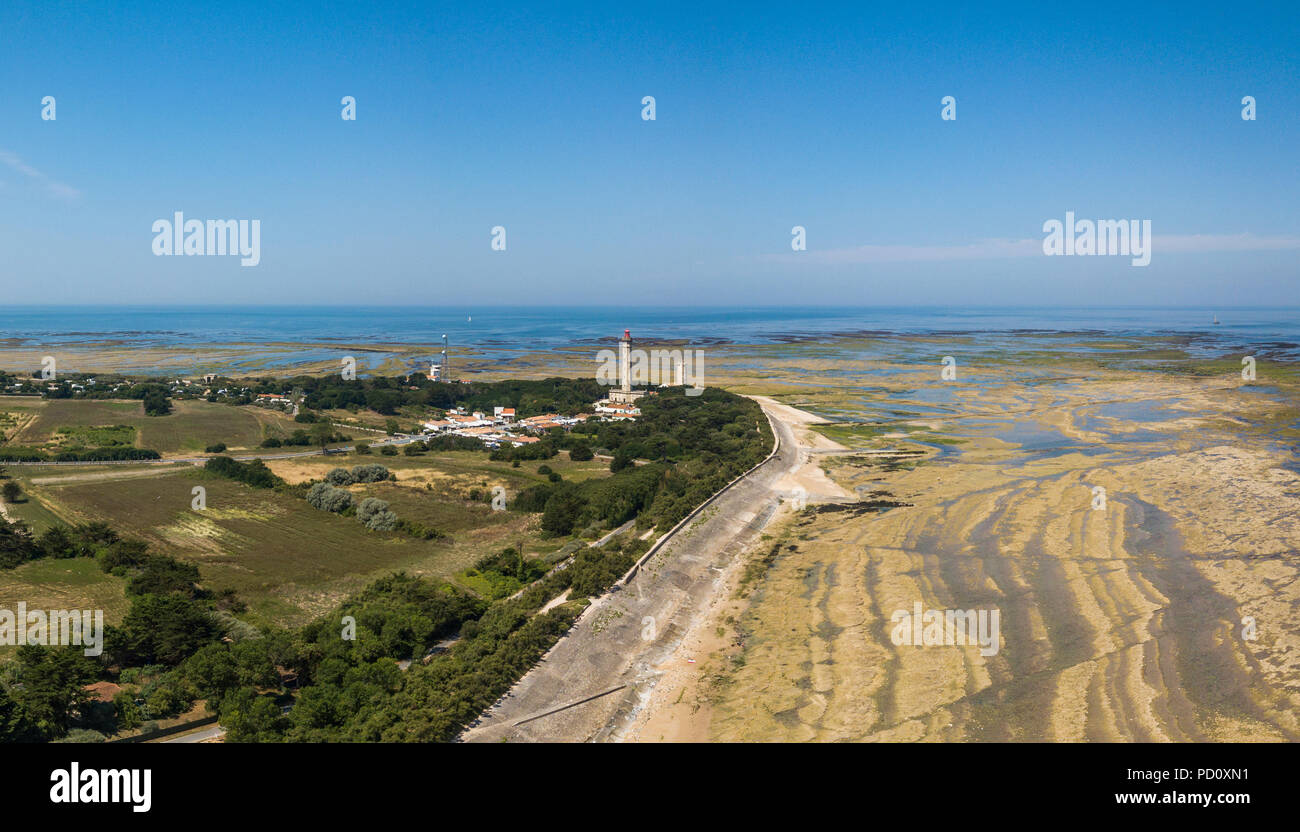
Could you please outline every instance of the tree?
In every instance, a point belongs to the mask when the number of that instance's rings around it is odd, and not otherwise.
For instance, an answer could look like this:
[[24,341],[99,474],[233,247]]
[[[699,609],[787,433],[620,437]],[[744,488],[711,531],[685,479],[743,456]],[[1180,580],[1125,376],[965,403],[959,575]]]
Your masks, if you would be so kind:
[[570,450],[569,454],[572,461],[588,461],[592,459],[594,455],[590,447],[585,443],[576,443]]
[[554,489],[546,503],[541,523],[542,529],[551,536],[567,535],[572,532],[585,502],[576,489],[565,482]]
[[282,718],[278,707],[271,698],[257,695],[251,687],[244,687],[233,692],[223,700],[220,715],[220,723],[227,731],[225,742],[255,742],[267,739],[274,739],[274,733],[282,728],[286,722]]
[[175,665],[218,636],[220,630],[207,610],[197,603],[178,595],[144,595],[134,600],[121,625],[126,649],[135,662],[148,664],[157,663]]
[[323,452],[333,439],[334,435],[333,427],[329,422],[315,422],[311,429],[310,433],[313,443],[319,446]]
[[31,723],[22,707],[14,699],[3,685],[0,685],[0,744],[5,744],[29,741],[33,741],[39,738],[35,726]]
[[83,655],[81,645],[56,648],[27,645],[18,648],[14,699],[22,708],[40,733],[47,738],[56,738],[64,734],[75,714],[91,700],[92,695],[83,687],[96,678],[96,665]]
[[115,711],[118,729],[124,731],[132,730],[140,726],[143,722],[143,714],[140,708],[134,701],[134,695],[125,691],[121,691],[114,696],[113,703]]
[[147,393],[143,398],[143,402],[145,414],[149,416],[161,416],[168,415],[171,411],[171,405],[165,394],[156,391]]
[[183,665],[184,677],[194,688],[199,697],[206,699],[213,710],[218,710],[221,698],[230,690],[238,686],[240,682],[240,675],[235,659],[222,643],[214,643],[205,646],[188,658]]
[[6,503],[12,504],[17,502],[22,494],[22,489],[16,481],[12,480],[6,480],[0,490]]
[[39,555],[39,551],[28,528],[23,523],[11,522],[0,515],[0,568],[13,568]]
[[65,526],[57,525],[51,527],[40,537],[38,545],[43,556],[57,559],[73,557],[78,554],[78,548]]

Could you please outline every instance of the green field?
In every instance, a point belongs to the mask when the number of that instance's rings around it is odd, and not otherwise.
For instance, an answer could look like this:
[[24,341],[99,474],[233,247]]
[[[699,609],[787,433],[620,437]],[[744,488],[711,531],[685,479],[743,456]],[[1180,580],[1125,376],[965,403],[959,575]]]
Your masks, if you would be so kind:
[[113,425],[109,426],[64,426],[57,429],[55,439],[60,442],[63,448],[96,448],[121,446],[130,447],[135,446],[136,428],[130,425]]
[[[204,587],[215,590],[232,587],[250,607],[246,617],[251,623],[301,624],[377,578],[398,569],[453,579],[482,557],[521,543],[530,557],[552,553],[559,543],[540,537],[537,516],[494,510],[483,497],[497,484],[506,487],[507,501],[524,489],[548,481],[537,469],[544,464],[572,482],[609,475],[607,459],[573,463],[564,452],[552,460],[522,462],[517,468],[476,451],[428,452],[417,457],[371,455],[309,456],[269,461],[272,470],[292,483],[321,478],[331,469],[378,462],[394,472],[399,481],[351,486],[358,500],[370,495],[388,501],[396,515],[451,536],[427,542],[402,533],[369,532],[356,519],[319,511],[297,496],[243,485],[186,464],[51,467],[8,465],[9,473],[22,485],[27,499],[7,508],[38,535],[55,524],[104,520],[121,534],[143,538],[157,551],[200,565]],[[267,435],[285,436],[302,427],[280,412],[197,401],[176,401],[171,416],[146,417],[137,401],[52,400],[0,396],[0,412],[13,413],[17,444],[39,446],[125,442],[171,454],[192,454],[220,441],[235,449],[256,447]],[[121,596],[120,581],[103,576],[87,561],[65,590],[82,607],[109,589]],[[206,488],[206,510],[191,509],[194,486]],[[4,576],[13,585],[20,586],[30,564]],[[69,561],[47,562],[67,571]]]
[[[116,480],[75,481],[38,486],[38,496],[63,518],[74,521],[104,520],[121,533],[146,539],[156,550],[200,565],[205,586],[212,589],[233,588],[249,606],[249,621],[298,624],[323,611],[377,577],[399,569],[449,578],[485,555],[522,541],[529,552],[547,552],[556,545],[539,537],[536,516],[494,511],[484,502],[471,502],[422,488],[381,483],[354,487],[358,494],[388,499],[399,516],[436,526],[453,535],[449,540],[424,541],[399,533],[368,532],[356,519],[319,511],[300,498],[266,489],[255,489],[194,468],[160,470],[159,476]],[[192,510],[193,486],[205,487],[207,510]]]
[[[118,624],[128,608],[124,580],[104,573],[95,560],[84,558],[69,559],[32,561],[11,570],[0,570],[0,608],[15,610],[19,601],[26,602],[28,609],[103,609],[105,624]],[[0,647],[0,660],[9,658],[17,647]]]
[[[254,407],[239,407],[196,400],[172,401],[173,412],[167,416],[151,417],[144,415],[142,402],[136,401],[67,399],[43,400],[28,397],[0,397],[0,412],[19,414],[33,413],[37,418],[10,437],[11,444],[42,447],[70,444],[67,438],[102,435],[104,428],[119,426],[134,430],[134,445],[168,454],[201,452],[209,445],[223,442],[231,448],[255,448],[267,436],[288,436],[295,428],[303,428],[283,413]],[[113,435],[120,440],[125,432],[117,429]]]

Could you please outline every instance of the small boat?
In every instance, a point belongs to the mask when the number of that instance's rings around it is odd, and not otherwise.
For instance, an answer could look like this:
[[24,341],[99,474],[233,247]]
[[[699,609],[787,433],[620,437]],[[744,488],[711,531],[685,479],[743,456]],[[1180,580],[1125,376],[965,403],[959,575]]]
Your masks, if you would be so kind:
[[1221,323],[1220,322],[1217,317],[1217,313],[1214,317],[1213,322],[1214,325],[1218,325]]

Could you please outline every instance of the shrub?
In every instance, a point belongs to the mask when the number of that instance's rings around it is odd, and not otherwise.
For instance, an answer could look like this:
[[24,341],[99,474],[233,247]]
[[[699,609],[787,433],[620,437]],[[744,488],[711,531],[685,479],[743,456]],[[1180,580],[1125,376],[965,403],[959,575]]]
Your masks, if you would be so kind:
[[205,467],[207,471],[236,480],[255,487],[270,488],[283,484],[282,480],[277,476],[260,460],[255,459],[245,463],[239,462],[228,456],[215,456],[208,460]]
[[309,490],[306,498],[309,504],[320,510],[336,513],[344,511],[352,505],[352,497],[351,493],[325,482],[320,482],[313,485]]
[[325,477],[325,481],[331,485],[338,486],[345,486],[353,484],[356,480],[348,470],[340,467],[331,470]]
[[388,509],[389,503],[380,499],[371,497],[365,499],[357,506],[357,519],[369,529],[379,531],[391,531],[396,529],[398,525],[398,517]]
[[224,453],[227,449],[227,445],[224,443],[216,443],[205,447],[205,453],[214,454],[219,454]]
[[394,456],[398,453],[395,447],[390,445],[386,445],[381,448],[381,454],[387,456]]
[[390,471],[385,466],[377,464],[367,464],[353,467],[350,474],[354,482],[359,483],[365,483],[380,482],[389,479]]
[[72,728],[64,737],[57,739],[51,741],[54,743],[104,743],[106,738],[105,735],[93,730],[84,728]]
[[269,437],[261,442],[261,447],[266,448],[278,448],[282,446],[282,441],[276,437]]
[[369,443],[363,442],[358,442],[355,446],[355,453],[363,455],[367,455],[373,453]]
[[116,446],[77,451],[65,451],[54,455],[54,461],[63,462],[92,461],[116,461],[146,459],[159,459],[160,455],[157,451],[131,447]]

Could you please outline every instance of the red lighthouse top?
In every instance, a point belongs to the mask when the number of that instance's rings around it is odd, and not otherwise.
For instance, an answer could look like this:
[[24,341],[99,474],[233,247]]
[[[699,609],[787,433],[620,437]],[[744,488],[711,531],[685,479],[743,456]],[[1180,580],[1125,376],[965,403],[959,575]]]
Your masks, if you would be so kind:
[[630,337],[630,331],[629,329],[625,329],[624,333],[623,340],[631,340]]

